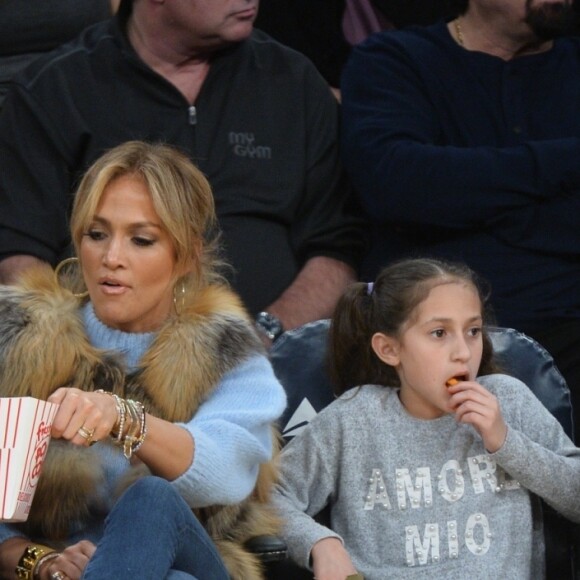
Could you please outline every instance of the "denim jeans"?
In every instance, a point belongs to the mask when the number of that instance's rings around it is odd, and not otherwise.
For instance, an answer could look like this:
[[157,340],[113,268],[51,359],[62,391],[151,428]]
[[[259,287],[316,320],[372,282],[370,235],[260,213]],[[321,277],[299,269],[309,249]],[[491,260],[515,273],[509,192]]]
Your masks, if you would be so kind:
[[145,477],[133,484],[119,499],[107,517],[104,534],[82,576],[83,580],[124,580],[135,578],[141,580],[187,580],[195,579],[228,580],[228,574],[217,550],[211,539],[185,502],[166,480],[156,477]]

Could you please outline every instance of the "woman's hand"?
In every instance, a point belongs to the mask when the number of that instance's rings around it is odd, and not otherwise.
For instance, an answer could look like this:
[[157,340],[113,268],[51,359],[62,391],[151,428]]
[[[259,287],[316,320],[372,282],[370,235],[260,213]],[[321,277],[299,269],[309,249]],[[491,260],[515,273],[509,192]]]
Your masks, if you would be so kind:
[[504,443],[507,435],[507,426],[503,418],[497,398],[481,385],[473,381],[463,381],[449,388],[451,408],[454,410],[457,421],[472,425],[482,437],[486,450],[491,453],[498,451]]
[[350,558],[341,541],[336,538],[332,537],[320,540],[312,548],[311,553],[314,575],[317,580],[344,580],[350,575],[356,574],[357,572],[352,563]]
[[94,553],[96,548],[94,544],[87,540],[83,540],[66,548],[57,556],[48,560],[42,564],[38,573],[39,580],[51,580],[51,575],[57,572],[61,573],[63,577],[72,580],[80,580],[83,572],[88,562]]
[[53,422],[51,434],[53,438],[62,438],[68,440],[77,445],[87,446],[108,436],[115,425],[118,417],[117,405],[114,398],[104,393],[87,392],[74,388],[58,388],[47,400],[60,405]]

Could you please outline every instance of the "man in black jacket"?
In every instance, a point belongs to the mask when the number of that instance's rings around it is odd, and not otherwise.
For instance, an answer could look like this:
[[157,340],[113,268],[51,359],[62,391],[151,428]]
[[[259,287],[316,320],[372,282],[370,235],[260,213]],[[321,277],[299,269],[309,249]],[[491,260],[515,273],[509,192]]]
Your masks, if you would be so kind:
[[345,285],[352,281],[364,246],[360,220],[350,213],[350,189],[339,163],[337,140],[337,107],[322,78],[306,59],[253,29],[258,0],[192,0],[160,3],[155,0],[123,0],[115,19],[90,27],[75,41],[36,61],[16,82],[6,101],[0,127],[0,278],[11,282],[21,270],[38,259],[56,264],[69,250],[67,215],[76,182],[86,167],[107,149],[129,139],[168,142],[186,151],[208,177],[212,185],[227,259],[232,263],[231,281],[253,314],[258,314],[267,334],[275,337],[282,329],[329,316]]

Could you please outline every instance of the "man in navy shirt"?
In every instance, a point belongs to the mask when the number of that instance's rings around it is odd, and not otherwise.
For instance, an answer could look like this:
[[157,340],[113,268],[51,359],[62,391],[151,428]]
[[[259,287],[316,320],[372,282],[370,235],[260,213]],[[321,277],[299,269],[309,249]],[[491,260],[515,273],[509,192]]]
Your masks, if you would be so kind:
[[580,38],[564,36],[574,27],[576,17],[571,0],[468,0],[455,19],[428,27],[380,33],[356,49],[343,75],[343,159],[374,227],[372,248],[365,265],[365,275],[371,279],[382,265],[403,256],[424,254],[465,261],[491,283],[493,304],[499,324],[517,328],[537,338],[551,352],[572,390],[577,432],[580,427]]

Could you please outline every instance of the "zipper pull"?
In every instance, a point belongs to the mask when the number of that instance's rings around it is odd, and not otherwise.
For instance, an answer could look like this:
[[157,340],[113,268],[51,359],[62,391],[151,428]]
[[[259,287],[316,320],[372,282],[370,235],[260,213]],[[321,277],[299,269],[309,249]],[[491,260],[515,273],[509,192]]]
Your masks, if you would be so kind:
[[196,107],[192,105],[192,106],[189,107],[188,112],[188,121],[190,125],[196,125],[197,121],[197,114]]

